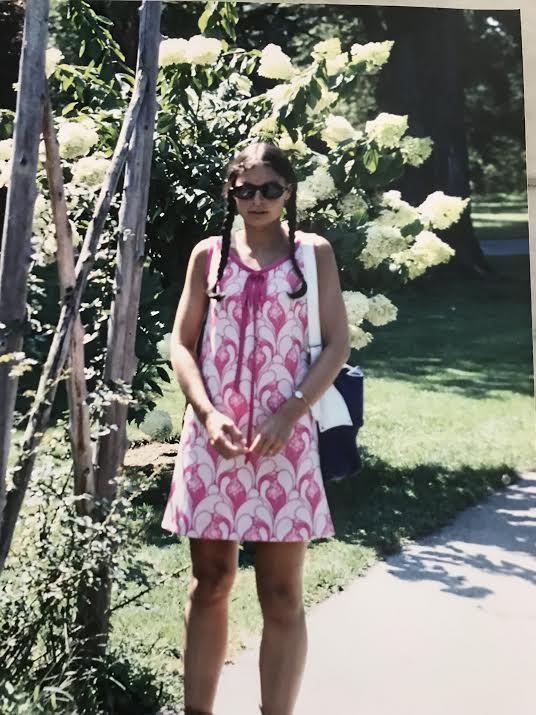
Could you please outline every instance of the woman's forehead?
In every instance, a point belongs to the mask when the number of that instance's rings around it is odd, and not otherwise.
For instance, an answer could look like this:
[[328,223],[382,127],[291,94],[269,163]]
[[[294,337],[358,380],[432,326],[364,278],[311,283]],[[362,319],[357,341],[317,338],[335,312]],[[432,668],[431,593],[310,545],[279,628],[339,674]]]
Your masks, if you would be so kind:
[[251,183],[263,183],[269,181],[283,181],[282,177],[278,174],[270,167],[263,164],[258,164],[243,171],[237,176],[236,184]]

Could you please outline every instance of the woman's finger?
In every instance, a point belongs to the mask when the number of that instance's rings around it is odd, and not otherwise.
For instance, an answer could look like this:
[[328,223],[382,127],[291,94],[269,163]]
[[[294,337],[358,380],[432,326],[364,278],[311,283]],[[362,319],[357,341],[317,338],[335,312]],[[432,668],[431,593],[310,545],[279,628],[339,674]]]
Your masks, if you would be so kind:
[[223,429],[230,434],[234,442],[239,443],[245,445],[246,440],[242,432],[236,425],[233,421],[232,423],[223,425]]

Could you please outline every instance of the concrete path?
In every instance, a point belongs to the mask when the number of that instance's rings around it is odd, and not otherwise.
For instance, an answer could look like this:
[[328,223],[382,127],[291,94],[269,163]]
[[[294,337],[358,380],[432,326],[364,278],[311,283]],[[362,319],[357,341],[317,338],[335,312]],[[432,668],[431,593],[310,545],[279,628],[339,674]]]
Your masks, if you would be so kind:
[[[460,514],[452,524],[434,535],[405,547],[403,552],[377,564],[345,591],[314,608],[308,615],[309,655],[302,688],[295,715],[529,715],[536,710],[536,473],[529,473],[523,480]],[[258,715],[259,692],[256,650],[245,652],[235,664],[224,668],[214,715]]]
[[505,240],[497,239],[481,240],[480,243],[482,250],[485,255],[529,255],[529,238],[516,238]]

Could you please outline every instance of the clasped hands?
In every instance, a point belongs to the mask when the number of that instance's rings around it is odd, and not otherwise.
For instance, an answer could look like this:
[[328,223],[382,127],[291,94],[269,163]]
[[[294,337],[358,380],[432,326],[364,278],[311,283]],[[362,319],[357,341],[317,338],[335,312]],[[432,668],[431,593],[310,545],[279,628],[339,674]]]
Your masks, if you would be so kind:
[[280,452],[289,439],[295,419],[288,411],[280,410],[268,417],[258,429],[250,445],[247,445],[247,440],[235,423],[232,418],[214,409],[209,412],[204,423],[208,433],[209,442],[214,449],[225,458],[230,458],[243,454],[254,453],[259,456],[272,456]]

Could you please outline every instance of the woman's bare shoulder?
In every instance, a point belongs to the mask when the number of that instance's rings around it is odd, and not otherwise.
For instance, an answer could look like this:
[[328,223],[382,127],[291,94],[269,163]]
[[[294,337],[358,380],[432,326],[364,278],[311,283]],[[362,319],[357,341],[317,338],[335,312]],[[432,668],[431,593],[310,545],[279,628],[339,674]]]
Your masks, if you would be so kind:
[[324,237],[318,234],[311,232],[297,231],[296,234],[299,239],[303,244],[312,245],[323,251],[329,250],[331,246],[330,242]]
[[192,250],[191,256],[192,260],[201,260],[207,257],[209,249],[214,246],[216,241],[221,237],[218,236],[210,236],[201,240],[195,244]]

